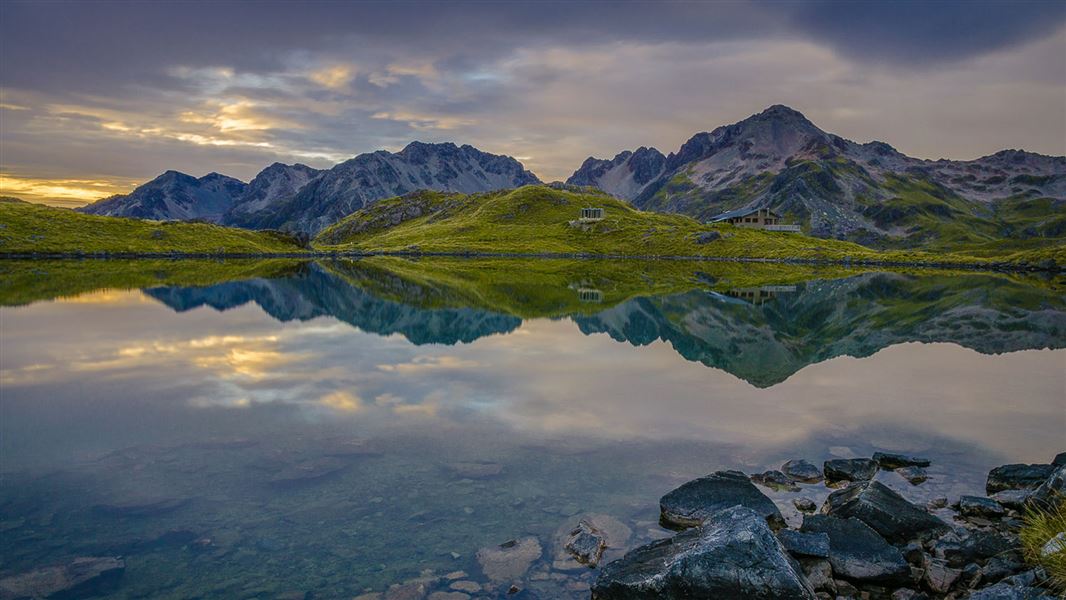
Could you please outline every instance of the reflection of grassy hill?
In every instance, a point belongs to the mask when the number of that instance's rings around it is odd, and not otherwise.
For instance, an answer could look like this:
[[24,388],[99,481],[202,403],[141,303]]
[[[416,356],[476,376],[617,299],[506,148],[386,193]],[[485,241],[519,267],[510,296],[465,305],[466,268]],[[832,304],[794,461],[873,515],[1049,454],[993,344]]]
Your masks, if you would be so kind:
[[302,252],[300,248],[285,234],[249,231],[202,223],[162,222],[81,214],[69,209],[57,208],[10,199],[0,200],[0,254],[167,254],[257,254]]
[[[519,189],[469,195],[426,192],[381,201],[355,213],[323,231],[314,242],[321,249],[379,252],[568,254],[643,256],[703,256],[708,257],[932,263],[981,263],[987,259],[904,250],[878,252],[850,242],[735,227],[730,225],[704,225],[683,215],[644,212],[602,193],[566,191],[543,186],[526,186]],[[582,207],[605,208],[605,219],[585,225],[572,225]],[[1025,256],[1014,256],[1011,260],[1023,260]],[[1062,258],[1062,248],[1055,256]]]
[[144,259],[136,260],[0,260],[0,306],[20,305],[42,300],[75,296],[89,292],[108,289],[133,289],[164,285],[187,286],[205,286],[233,280],[283,277],[297,268],[303,261],[289,259],[212,261],[208,260],[189,260]]
[[322,264],[331,272],[358,286],[385,297],[424,308],[472,307],[529,318],[592,314],[637,296],[660,296],[674,294],[697,288],[724,290],[801,282],[814,278],[843,277],[859,271],[840,267],[820,267],[661,260],[614,260],[483,258],[473,259],[436,257],[414,261],[396,257],[373,257],[354,261],[333,261]]

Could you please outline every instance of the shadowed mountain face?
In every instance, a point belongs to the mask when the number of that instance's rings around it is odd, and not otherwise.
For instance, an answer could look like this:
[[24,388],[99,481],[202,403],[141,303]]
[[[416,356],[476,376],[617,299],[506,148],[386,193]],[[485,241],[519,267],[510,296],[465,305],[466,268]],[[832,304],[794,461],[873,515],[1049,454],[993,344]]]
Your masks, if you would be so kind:
[[[869,273],[847,278],[812,281],[798,285],[724,289],[708,278],[687,292],[663,296],[635,297],[593,313],[585,309],[568,316],[583,334],[606,333],[615,340],[642,347],[656,341],[668,342],[682,358],[724,370],[758,387],[768,387],[786,380],[804,367],[840,356],[866,357],[892,345],[910,342],[949,342],[987,354],[1033,349],[1066,347],[1066,301],[1052,290],[989,275],[934,276]],[[223,310],[253,302],[279,321],[302,320],[329,315],[365,331],[385,335],[399,333],[415,344],[471,342],[484,336],[515,331],[522,320],[500,309],[471,306],[469,290],[449,290],[447,286],[415,281],[356,263],[340,268],[310,264],[291,277],[237,281],[206,287],[159,287],[144,292],[180,312],[204,305]],[[573,290],[595,302],[594,290]],[[524,298],[525,306],[538,305],[536,298]]]
[[247,185],[239,180],[216,173],[212,173],[198,179],[176,171],[167,171],[158,177],[140,186],[128,195],[112,196],[76,210],[89,214],[159,220],[180,220],[201,219],[212,222],[221,222],[223,216],[245,192]]
[[[857,143],[823,131],[797,111],[779,104],[737,123],[695,135],[661,162],[654,159],[655,149],[620,154],[611,161],[589,158],[567,182],[599,187],[646,210],[683,213],[704,221],[734,209],[770,207],[797,223],[806,224],[813,235],[853,239],[874,245],[907,247],[936,242],[985,242],[1005,238],[1058,238],[1066,233],[1062,209],[1066,204],[1066,157],[1050,157],[1017,150],[1007,150],[972,161],[924,160],[907,157],[884,142]],[[658,171],[651,181],[634,176]]]

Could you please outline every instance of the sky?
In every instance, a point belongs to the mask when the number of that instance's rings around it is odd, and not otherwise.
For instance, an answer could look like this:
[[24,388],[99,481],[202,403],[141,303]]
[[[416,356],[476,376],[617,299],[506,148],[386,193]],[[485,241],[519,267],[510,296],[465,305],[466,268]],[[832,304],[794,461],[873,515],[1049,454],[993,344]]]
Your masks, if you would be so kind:
[[696,133],[741,120],[775,103],[797,108],[821,128],[859,142],[881,139],[912,157],[974,159],[1008,147],[1066,156],[1066,2],[907,1],[585,2],[83,2],[3,0],[0,4],[0,194],[71,207],[127,190],[171,168],[199,177],[214,170],[246,181],[275,161],[325,168],[363,152],[400,149],[411,141],[469,143],[484,151],[514,156],[545,181],[566,179],[588,155],[608,158],[623,150],[651,145],[668,154]]

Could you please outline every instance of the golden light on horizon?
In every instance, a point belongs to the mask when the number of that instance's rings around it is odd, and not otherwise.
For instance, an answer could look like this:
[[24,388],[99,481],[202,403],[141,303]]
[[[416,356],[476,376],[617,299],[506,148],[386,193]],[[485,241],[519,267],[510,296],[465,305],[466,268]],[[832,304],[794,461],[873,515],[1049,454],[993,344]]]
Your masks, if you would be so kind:
[[109,196],[129,192],[135,185],[131,182],[118,182],[109,180],[89,179],[54,179],[27,177],[0,173],[0,195],[17,197],[25,201],[58,206],[80,206]]

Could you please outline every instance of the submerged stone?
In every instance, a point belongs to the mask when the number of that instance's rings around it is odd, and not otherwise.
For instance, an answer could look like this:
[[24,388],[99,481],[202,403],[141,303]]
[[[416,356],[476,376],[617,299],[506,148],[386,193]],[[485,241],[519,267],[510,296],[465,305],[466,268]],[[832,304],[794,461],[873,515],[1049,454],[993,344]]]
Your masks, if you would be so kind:
[[660,499],[661,521],[665,526],[679,528],[698,526],[716,512],[738,505],[751,509],[776,526],[785,524],[783,518],[774,502],[755,487],[743,473],[735,471],[719,471],[713,474],[685,483]]
[[918,485],[924,482],[928,479],[928,474],[924,468],[916,466],[909,466],[895,469],[895,472],[913,485]]
[[793,481],[787,475],[780,471],[775,470],[771,470],[763,473],[751,475],[751,480],[756,483],[779,491],[784,490],[793,490],[797,489]]
[[902,544],[915,539],[928,539],[946,532],[951,528],[938,518],[913,504],[891,489],[879,482],[872,481],[852,485],[847,488],[832,493],[827,500],[823,511],[827,514],[843,518],[853,517],[865,523],[890,542]]
[[56,598],[71,599],[86,598],[108,592],[116,587],[125,569],[125,561],[120,557],[79,557],[64,565],[46,567],[0,580],[0,599],[7,600],[46,598]]
[[579,563],[592,567],[597,565],[606,547],[606,536],[599,530],[586,521],[581,521],[570,533],[569,537],[564,547]]
[[568,518],[557,531],[554,537],[552,563],[553,569],[564,571],[581,569],[596,566],[608,549],[620,550],[625,548],[632,533],[631,529],[620,521],[608,515],[591,513],[587,513]]
[[763,514],[742,506],[735,506],[708,517],[703,526],[687,530],[669,539],[657,541],[629,552],[622,559],[609,563],[604,567],[592,588],[592,599],[597,600],[632,600],[647,599],[676,600],[695,598],[738,598],[794,600],[815,600],[815,595],[797,564],[791,560],[769,527]]
[[877,583],[883,585],[903,585],[909,581],[910,567],[899,550],[890,544],[878,533],[857,518],[839,518],[829,515],[811,515],[804,518],[801,531],[809,533],[824,533],[828,535],[830,548],[829,559],[837,576],[857,582]]
[[817,504],[812,499],[805,497],[801,497],[793,499],[793,504],[796,509],[803,513],[814,513],[817,509]]
[[875,452],[872,459],[883,469],[888,470],[893,470],[904,467],[928,467],[932,463],[929,459],[893,453]]
[[537,538],[531,536],[515,540],[511,540],[500,545],[480,549],[477,553],[477,559],[486,577],[496,584],[507,583],[522,578],[534,561],[541,557],[542,551],[541,545]]
[[986,492],[990,494],[1003,490],[1018,489],[1036,489],[1050,477],[1055,470],[1055,466],[1048,464],[1009,464],[992,469],[989,473],[986,484]]
[[871,459],[859,458],[851,459],[834,459],[825,462],[823,466],[825,479],[829,482],[850,481],[866,481],[872,479],[878,470],[878,464]]
[[783,464],[781,468],[782,472],[795,481],[803,483],[817,483],[823,480],[823,472],[814,465],[803,459],[794,459]]

